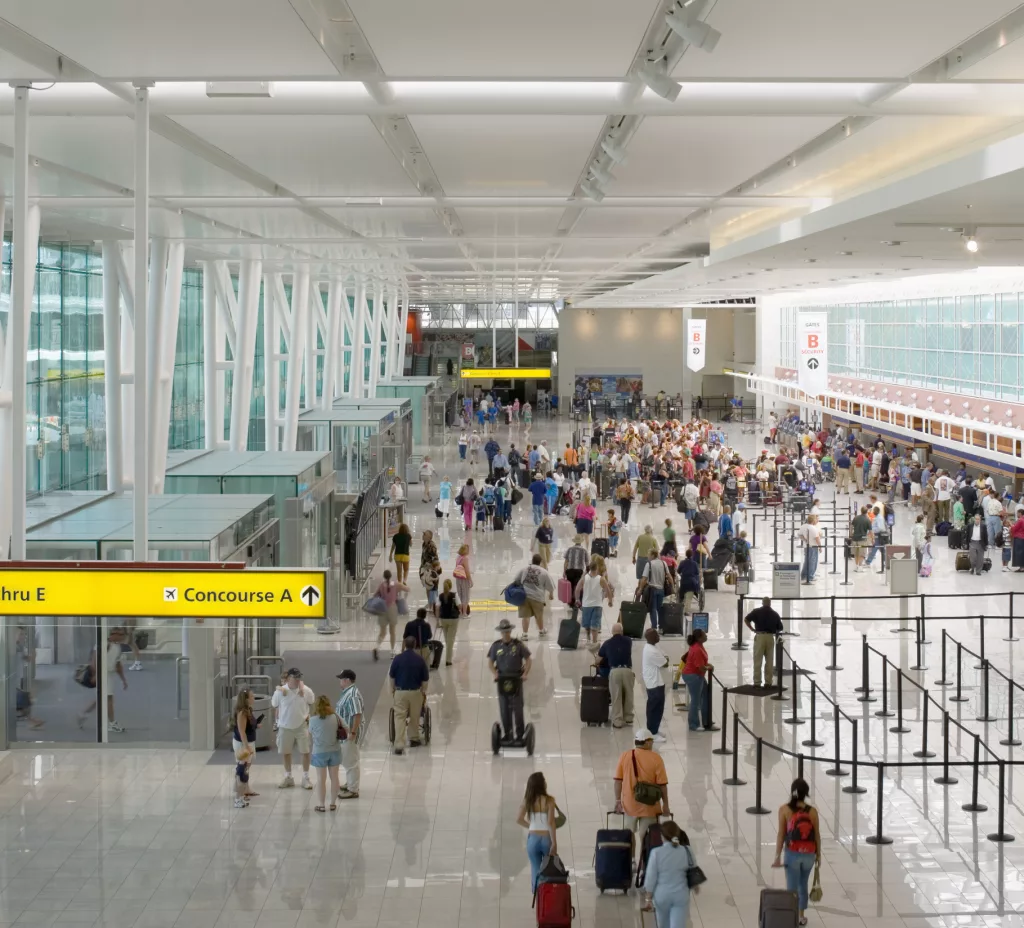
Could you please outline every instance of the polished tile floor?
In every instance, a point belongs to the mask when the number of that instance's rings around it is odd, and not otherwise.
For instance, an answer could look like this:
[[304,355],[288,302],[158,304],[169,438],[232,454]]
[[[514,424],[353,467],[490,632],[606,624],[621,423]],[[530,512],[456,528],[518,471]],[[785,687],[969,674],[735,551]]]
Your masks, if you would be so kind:
[[[120,928],[312,928],[316,926],[462,928],[533,925],[524,836],[514,819],[528,773],[541,769],[570,821],[559,834],[559,852],[572,869],[578,925],[639,926],[636,898],[597,895],[592,876],[594,833],[613,801],[611,776],[618,753],[631,744],[629,732],[582,727],[576,686],[589,665],[588,651],[566,652],[531,635],[536,664],[526,689],[527,711],[539,734],[536,755],[491,756],[488,736],[498,708],[483,658],[502,610],[478,605],[460,632],[453,667],[441,669],[430,682],[435,734],[430,745],[397,758],[388,751],[384,695],[364,748],[362,797],[327,815],[315,815],[310,792],[275,789],[281,771],[273,754],[259,756],[253,778],[260,795],[246,811],[231,808],[230,768],[207,765],[207,755],[173,750],[24,748],[15,752],[16,773],[0,785],[0,925],[102,925]],[[1020,924],[1024,903],[1024,824],[1014,768],[1006,768],[1006,830],[1019,840],[993,844],[999,795],[996,766],[983,770],[978,789],[986,813],[963,812],[971,793],[970,769],[956,769],[959,784],[941,787],[913,755],[921,746],[921,696],[906,682],[903,695],[907,734],[892,734],[896,720],[874,717],[882,702],[858,703],[862,634],[890,660],[889,700],[896,701],[898,668],[917,681],[965,727],[950,738],[950,758],[954,765],[971,755],[975,731],[998,757],[1020,759],[1021,751],[1003,746],[1010,709],[1006,687],[991,673],[990,723],[975,721],[983,712],[982,680],[973,660],[963,659],[963,703],[945,701],[955,692],[939,687],[941,630],[978,651],[984,614],[987,658],[1012,676],[1021,646],[1007,641],[1008,591],[1024,587],[1022,578],[997,571],[977,579],[952,573],[952,554],[937,540],[937,570],[920,591],[950,596],[928,604],[927,626],[926,671],[910,671],[917,662],[914,634],[896,634],[901,608],[877,574],[850,574],[850,587],[823,562],[812,599],[796,604],[788,652],[814,675],[800,678],[800,718],[809,717],[808,679],[817,680],[818,755],[832,758],[834,731],[826,695],[859,724],[859,757],[908,764],[888,771],[883,783],[882,828],[893,844],[877,849],[864,841],[877,830],[875,767],[861,767],[862,796],[843,793],[851,778],[830,777],[806,746],[810,725],[787,725],[793,702],[736,696],[730,702],[754,733],[789,752],[806,752],[805,768],[824,831],[823,901],[811,909],[810,923],[838,928]],[[776,817],[746,812],[755,803],[756,753],[753,737],[743,733],[736,762],[746,787],[724,786],[733,758],[713,755],[721,735],[690,734],[678,709],[670,706],[665,757],[676,819],[687,831],[708,878],[691,908],[694,926],[755,925],[760,887],[785,885],[782,873],[771,869]],[[522,506],[508,532],[471,535],[478,600],[496,600],[512,573],[527,560],[533,522]],[[737,597],[727,588],[709,596],[711,658],[725,683],[750,682],[750,651],[735,651]],[[282,645],[340,651],[367,647],[375,629],[357,617],[326,641],[306,629],[291,629]],[[798,761],[763,748],[762,803],[774,811],[786,795]],[[759,521],[753,597],[769,593],[772,527]],[[672,510],[643,507],[632,520],[622,545],[630,545],[644,523],[660,528]],[[442,559],[449,570],[465,534],[455,521],[440,530]],[[840,671],[825,671],[832,595],[838,616]],[[435,464],[454,478],[469,473],[452,444],[433,450]],[[413,485],[410,519],[415,536],[437,522]],[[564,448],[570,425],[539,422],[532,436]],[[628,557],[609,562],[618,590],[629,596],[635,583]],[[929,747],[942,759],[941,712],[932,704]],[[565,518],[557,519],[556,568],[573,531]],[[853,726],[840,724],[840,755],[849,764]],[[909,536],[909,516],[898,511],[897,542]],[[881,658],[873,658],[871,686],[879,698]],[[735,437],[748,452],[760,435]],[[664,648],[675,658],[683,642],[669,639]],[[788,556],[788,535],[780,535],[780,554]]]

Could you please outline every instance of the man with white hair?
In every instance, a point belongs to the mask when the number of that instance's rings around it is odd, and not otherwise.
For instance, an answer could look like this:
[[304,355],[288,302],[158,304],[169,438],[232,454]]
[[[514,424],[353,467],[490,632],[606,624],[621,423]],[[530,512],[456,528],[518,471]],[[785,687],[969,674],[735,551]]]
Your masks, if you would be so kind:
[[545,471],[549,468],[551,461],[551,456],[547,446],[546,440],[541,442],[541,443],[537,450],[539,454],[541,463],[544,465]]

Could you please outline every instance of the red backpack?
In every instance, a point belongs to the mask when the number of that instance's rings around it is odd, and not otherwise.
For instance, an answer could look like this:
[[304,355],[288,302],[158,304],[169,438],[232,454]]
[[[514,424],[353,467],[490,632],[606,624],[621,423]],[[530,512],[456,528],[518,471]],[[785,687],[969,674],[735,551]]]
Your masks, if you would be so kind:
[[789,851],[795,853],[816,853],[816,835],[813,822],[808,809],[797,809],[791,816],[787,824],[786,835],[786,846]]

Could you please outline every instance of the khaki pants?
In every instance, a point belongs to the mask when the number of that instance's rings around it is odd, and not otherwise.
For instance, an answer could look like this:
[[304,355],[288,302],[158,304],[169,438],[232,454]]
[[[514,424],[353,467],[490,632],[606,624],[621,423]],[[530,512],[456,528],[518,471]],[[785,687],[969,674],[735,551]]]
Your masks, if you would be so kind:
[[849,492],[849,480],[850,476],[849,469],[845,468],[836,468],[836,493]]
[[635,848],[642,848],[643,844],[643,840],[649,828],[659,822],[659,816],[649,817],[636,817],[625,815],[625,828],[634,832],[636,836],[635,841]]
[[689,591],[683,593],[683,614],[689,614],[693,611],[692,608],[694,602],[697,598],[697,594]]
[[360,784],[360,757],[359,746],[350,738],[341,744],[341,766],[345,773],[345,786],[351,792],[358,793]]
[[610,670],[609,683],[611,698],[611,720],[614,727],[620,727],[633,722],[634,708],[633,693],[635,682],[635,676],[632,669],[625,667],[617,667]]
[[863,473],[863,466],[859,467],[855,465],[852,468],[855,485],[858,493],[863,492],[864,488]]
[[773,681],[773,665],[775,637],[772,633],[756,633],[754,637],[753,655],[754,665],[754,685],[762,685],[762,660],[764,664],[763,686],[771,686]]
[[459,620],[455,619],[440,619],[439,624],[440,628],[444,636],[446,652],[445,655],[445,661],[449,664],[453,661],[455,642]]
[[951,500],[940,500],[936,502],[937,515],[938,521],[949,521],[950,519]]
[[395,748],[405,748],[407,720],[411,721],[413,729],[411,740],[422,740],[422,734],[420,728],[420,717],[424,700],[424,694],[422,690],[397,690],[394,695],[395,727]]

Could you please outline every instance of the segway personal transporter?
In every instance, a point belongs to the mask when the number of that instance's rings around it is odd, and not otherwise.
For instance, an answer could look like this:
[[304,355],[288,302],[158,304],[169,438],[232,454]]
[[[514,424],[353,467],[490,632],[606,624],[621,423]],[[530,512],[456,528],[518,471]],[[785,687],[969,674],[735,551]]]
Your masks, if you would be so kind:
[[491,732],[491,743],[493,754],[498,755],[503,748],[525,749],[528,755],[534,755],[535,733],[532,723],[525,723],[522,738],[514,738],[514,722],[515,708],[513,704],[517,696],[521,698],[522,679],[520,674],[499,674],[497,681],[498,697],[502,708],[507,707],[501,714],[508,722],[508,737],[503,737],[502,722],[494,722]]

